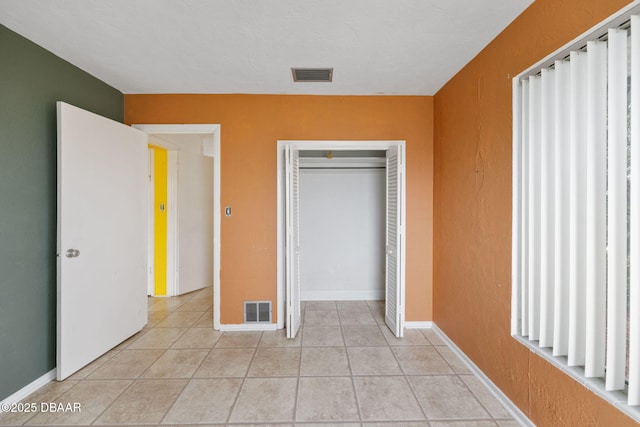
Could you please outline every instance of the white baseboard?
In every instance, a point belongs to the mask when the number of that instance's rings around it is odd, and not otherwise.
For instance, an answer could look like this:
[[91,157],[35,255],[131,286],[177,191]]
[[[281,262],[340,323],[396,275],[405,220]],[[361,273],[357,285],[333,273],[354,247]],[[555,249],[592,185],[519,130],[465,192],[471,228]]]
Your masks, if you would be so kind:
[[350,301],[373,300],[384,300],[384,289],[382,290],[372,290],[350,291],[333,290],[331,291],[310,291],[301,290],[300,297],[301,301]]
[[494,384],[473,362],[442,330],[438,328],[436,324],[432,324],[432,329],[452,350],[465,364],[473,373],[489,390],[492,394],[507,410],[520,425],[526,427],[536,427],[521,410]]
[[7,403],[16,403],[27,397],[27,396],[36,391],[56,378],[56,370],[55,368],[25,386],[0,402],[0,405]]
[[433,322],[431,321],[405,321],[405,329],[432,329],[433,327]]
[[273,331],[278,329],[277,323],[270,323],[262,324],[256,323],[254,324],[221,324],[219,330],[225,332],[240,332],[245,331],[249,332],[264,331]]

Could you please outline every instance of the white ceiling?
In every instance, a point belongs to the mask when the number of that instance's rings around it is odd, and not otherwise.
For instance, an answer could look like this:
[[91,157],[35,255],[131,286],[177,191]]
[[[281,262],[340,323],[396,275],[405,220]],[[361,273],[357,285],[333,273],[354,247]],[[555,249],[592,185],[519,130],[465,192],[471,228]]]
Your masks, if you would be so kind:
[[[17,32],[125,93],[240,93],[263,94],[364,94],[433,95],[534,0],[149,0],[0,0],[0,23]],[[333,83],[293,83],[290,67],[334,67]]]

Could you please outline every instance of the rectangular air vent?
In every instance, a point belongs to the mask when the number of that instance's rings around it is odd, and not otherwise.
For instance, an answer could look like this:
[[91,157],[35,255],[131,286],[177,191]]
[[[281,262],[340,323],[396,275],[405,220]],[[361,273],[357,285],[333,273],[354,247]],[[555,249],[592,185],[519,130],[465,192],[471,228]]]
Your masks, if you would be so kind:
[[261,322],[271,323],[272,310],[271,307],[271,301],[244,301],[244,323],[263,323]]
[[292,68],[293,78],[294,82],[332,82],[333,68]]

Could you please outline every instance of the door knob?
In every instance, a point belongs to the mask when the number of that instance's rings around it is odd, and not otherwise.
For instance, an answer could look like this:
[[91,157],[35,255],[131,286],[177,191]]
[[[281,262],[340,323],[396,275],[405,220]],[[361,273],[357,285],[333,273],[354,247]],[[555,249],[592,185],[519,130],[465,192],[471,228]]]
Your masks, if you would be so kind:
[[80,255],[80,251],[76,249],[68,249],[66,252],[66,257],[70,258],[77,257]]

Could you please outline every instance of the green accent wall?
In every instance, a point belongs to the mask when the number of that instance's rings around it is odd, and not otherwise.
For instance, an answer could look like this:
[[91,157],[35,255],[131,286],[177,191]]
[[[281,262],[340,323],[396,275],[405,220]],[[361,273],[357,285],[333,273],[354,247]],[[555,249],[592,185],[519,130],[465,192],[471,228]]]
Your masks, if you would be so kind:
[[122,93],[0,24],[0,148],[0,401],[55,368],[56,361],[56,101],[60,100],[121,122],[123,118],[124,98]]

